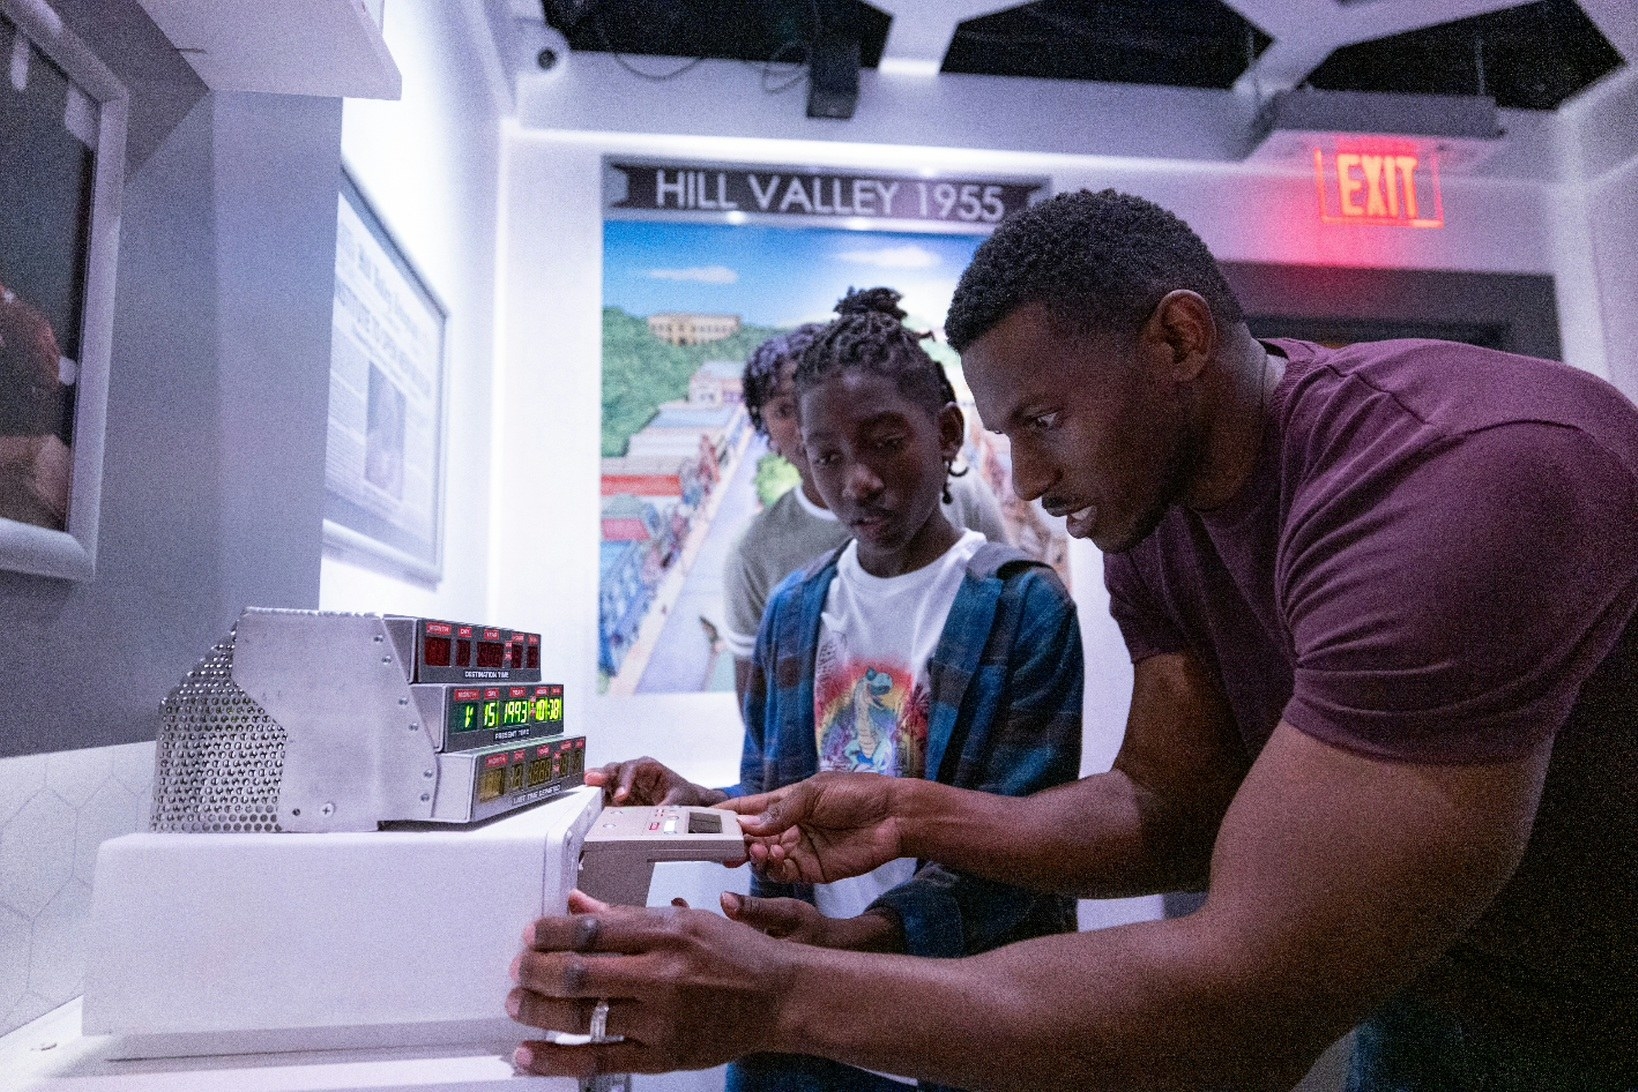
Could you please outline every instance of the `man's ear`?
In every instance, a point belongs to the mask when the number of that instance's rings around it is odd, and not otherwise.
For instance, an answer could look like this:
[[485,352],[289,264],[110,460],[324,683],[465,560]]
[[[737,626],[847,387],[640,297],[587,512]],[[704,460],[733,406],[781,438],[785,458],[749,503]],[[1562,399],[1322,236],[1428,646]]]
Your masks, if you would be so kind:
[[1217,325],[1209,304],[1197,293],[1187,290],[1175,290],[1162,297],[1140,331],[1140,340],[1148,356],[1173,382],[1187,383],[1197,379],[1209,360],[1216,354],[1218,346]]
[[965,439],[965,420],[963,412],[955,402],[947,402],[939,412],[938,419],[941,451],[946,462],[951,462],[959,455]]

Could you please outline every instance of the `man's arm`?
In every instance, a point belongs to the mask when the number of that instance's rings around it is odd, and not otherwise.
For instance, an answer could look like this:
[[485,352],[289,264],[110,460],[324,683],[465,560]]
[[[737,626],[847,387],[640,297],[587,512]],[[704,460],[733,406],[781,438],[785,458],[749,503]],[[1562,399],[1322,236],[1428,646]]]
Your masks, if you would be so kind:
[[[622,1046],[573,1048],[528,1044],[527,1065],[538,1072],[647,1071],[702,1064],[753,1050],[793,1050],[965,1087],[1115,1089],[1286,1088],[1337,1035],[1437,958],[1488,905],[1524,853],[1551,746],[1544,742],[1523,759],[1481,766],[1427,766],[1369,758],[1330,746],[1281,724],[1225,815],[1211,860],[1211,889],[1206,905],[1189,917],[1024,942],[963,960],[922,960],[783,945],[707,915],[610,912],[538,922],[534,945],[520,960],[519,1020],[576,1031],[587,1003],[560,998],[617,997],[608,1030],[634,1039]],[[584,958],[585,950],[626,953],[626,958]]]
[[829,774],[764,795],[728,802],[749,833],[771,837],[794,827],[784,840],[752,848],[754,861],[773,861],[769,875],[789,882],[823,882],[866,871],[895,856],[920,857],[981,877],[1037,889],[1093,897],[1115,897],[1183,888],[1203,883],[1216,829],[1248,766],[1221,690],[1192,653],[1148,657],[1135,665],[1133,697],[1125,741],[1111,771],[1023,798],[995,796],[917,780]]

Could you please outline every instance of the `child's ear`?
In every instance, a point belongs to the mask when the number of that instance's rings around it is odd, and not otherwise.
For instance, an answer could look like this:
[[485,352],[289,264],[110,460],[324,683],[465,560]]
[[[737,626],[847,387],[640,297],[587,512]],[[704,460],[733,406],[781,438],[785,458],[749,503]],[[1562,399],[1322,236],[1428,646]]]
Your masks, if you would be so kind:
[[941,451],[947,462],[954,460],[962,448],[965,436],[965,420],[963,412],[955,402],[949,402],[940,410],[938,418]]

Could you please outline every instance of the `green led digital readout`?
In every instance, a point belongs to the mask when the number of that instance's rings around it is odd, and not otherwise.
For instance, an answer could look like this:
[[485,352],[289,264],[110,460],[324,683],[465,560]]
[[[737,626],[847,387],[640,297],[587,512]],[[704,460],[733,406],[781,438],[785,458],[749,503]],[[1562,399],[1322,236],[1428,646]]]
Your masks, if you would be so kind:
[[451,732],[459,732],[475,730],[481,727],[481,713],[480,704],[473,702],[467,703],[452,703],[450,707],[449,728]]
[[[563,698],[560,694],[545,694],[537,692],[532,696],[511,697],[506,699],[472,700],[452,700],[449,705],[448,726],[450,732],[467,732],[487,729],[492,730],[537,724],[561,725],[563,721]],[[474,692],[462,692],[462,697]]]

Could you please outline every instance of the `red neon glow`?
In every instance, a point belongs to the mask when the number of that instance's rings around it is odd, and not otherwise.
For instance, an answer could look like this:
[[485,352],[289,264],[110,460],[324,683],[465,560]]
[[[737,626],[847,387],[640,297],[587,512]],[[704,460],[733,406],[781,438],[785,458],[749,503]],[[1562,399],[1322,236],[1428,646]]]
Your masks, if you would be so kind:
[[1421,153],[1412,145],[1396,144],[1362,144],[1339,149],[1330,154],[1319,148],[1314,149],[1315,180],[1322,222],[1429,228],[1445,226],[1436,153]]

